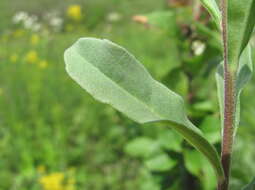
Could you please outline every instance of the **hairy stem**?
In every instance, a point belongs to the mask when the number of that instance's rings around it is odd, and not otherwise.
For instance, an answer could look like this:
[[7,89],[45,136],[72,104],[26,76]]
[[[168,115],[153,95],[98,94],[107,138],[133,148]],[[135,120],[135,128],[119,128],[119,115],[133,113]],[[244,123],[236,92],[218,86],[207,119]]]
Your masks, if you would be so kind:
[[228,23],[227,14],[227,1],[229,0],[222,0],[221,2],[222,14],[222,34],[224,50],[223,56],[224,58],[224,127],[223,132],[222,143],[221,160],[225,175],[225,177],[224,181],[219,182],[218,186],[218,190],[228,190],[229,188],[229,182],[231,166],[231,158],[233,142],[233,133],[234,125],[235,109],[234,82],[233,73],[229,70],[228,55],[228,50],[227,27],[227,21]]
[[224,97],[225,101],[224,108],[224,123],[223,136],[222,143],[221,160],[225,175],[225,180],[218,185],[218,190],[228,190],[229,186],[229,182],[231,165],[231,158],[233,142],[233,135],[234,115],[234,92],[233,79],[231,74],[226,68],[225,71],[224,87],[225,87],[224,93],[225,93]]

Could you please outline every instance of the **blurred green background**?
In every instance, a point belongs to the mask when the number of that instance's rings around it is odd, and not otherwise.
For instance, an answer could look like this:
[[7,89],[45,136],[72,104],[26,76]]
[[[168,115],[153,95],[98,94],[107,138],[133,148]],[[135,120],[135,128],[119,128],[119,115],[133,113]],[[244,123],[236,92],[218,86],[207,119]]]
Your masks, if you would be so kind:
[[[161,125],[149,124],[141,126],[133,122],[107,105],[101,104],[96,101],[69,78],[65,70],[63,55],[64,50],[81,37],[91,37],[106,38],[125,47],[139,59],[156,79],[181,95],[187,103],[187,110],[191,119],[205,134],[208,140],[220,150],[220,123],[216,87],[214,77],[217,65],[221,59],[220,37],[209,16],[197,1],[180,0],[25,0],[0,0],[0,190],[191,190],[214,190],[216,183],[213,171],[204,158],[191,147],[177,134]],[[235,144],[231,186],[231,190],[238,190],[255,175],[255,150],[254,146],[255,136],[255,94],[254,78],[245,89],[242,98],[241,124]]]

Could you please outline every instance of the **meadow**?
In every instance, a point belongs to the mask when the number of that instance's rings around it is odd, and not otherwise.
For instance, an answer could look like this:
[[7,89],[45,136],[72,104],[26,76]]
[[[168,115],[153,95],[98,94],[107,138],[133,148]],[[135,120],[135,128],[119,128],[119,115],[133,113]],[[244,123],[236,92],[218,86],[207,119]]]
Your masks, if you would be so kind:
[[[192,189],[215,190],[216,182],[212,169],[203,156],[198,153],[173,131],[166,128],[162,125],[151,124],[139,125],[108,106],[97,102],[69,78],[66,72],[63,57],[64,50],[81,37],[91,37],[106,38],[121,45],[130,51],[141,61],[154,77],[183,96],[189,105],[187,109],[190,117],[205,134],[208,139],[220,150],[220,125],[216,91],[214,78],[220,51],[218,38],[207,14],[202,12],[201,20],[194,22],[193,6],[162,0],[98,0],[0,0],[0,190],[185,190]],[[255,151],[254,147],[255,133],[255,100],[253,96],[255,89],[254,78],[244,90],[242,98],[242,117],[236,143],[234,147],[234,155],[231,190],[237,190],[250,181],[255,172]],[[155,20],[159,11],[170,11],[172,14],[165,16],[167,21],[155,26],[151,23],[147,23],[146,15],[154,11]],[[255,38],[252,43],[255,47]]]

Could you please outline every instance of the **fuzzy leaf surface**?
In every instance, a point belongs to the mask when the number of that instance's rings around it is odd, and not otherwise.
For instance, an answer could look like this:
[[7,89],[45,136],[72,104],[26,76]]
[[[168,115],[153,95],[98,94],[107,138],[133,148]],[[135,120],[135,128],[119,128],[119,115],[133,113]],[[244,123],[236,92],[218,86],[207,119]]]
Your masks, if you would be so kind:
[[179,133],[191,144],[198,150],[206,156],[214,168],[218,177],[222,179],[224,175],[218,154],[214,147],[204,138],[200,130],[191,123],[187,117],[184,106],[184,101],[180,96],[152,78],[142,64],[138,62],[136,58],[123,48],[107,40],[91,38],[82,38],[76,42],[73,46],[66,50],[64,57],[65,57],[66,69],[68,73],[76,82],[96,99],[101,102],[109,104],[119,111],[123,113],[133,120],[139,123],[158,122],[162,122]]

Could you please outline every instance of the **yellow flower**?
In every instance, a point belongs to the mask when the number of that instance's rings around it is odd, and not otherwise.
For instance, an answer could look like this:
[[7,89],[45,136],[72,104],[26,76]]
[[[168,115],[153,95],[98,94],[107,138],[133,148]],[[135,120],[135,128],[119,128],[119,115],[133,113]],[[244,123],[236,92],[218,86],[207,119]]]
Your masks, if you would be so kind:
[[53,173],[49,175],[41,177],[39,180],[39,182],[42,186],[44,190],[65,190],[65,188],[63,184],[64,180],[64,176],[65,177],[63,173],[57,172],[55,173]]
[[80,21],[82,17],[82,13],[81,6],[79,5],[72,5],[68,7],[67,12],[68,17],[76,21]]
[[41,186],[42,186],[43,190],[75,190],[76,188],[75,186],[76,182],[74,177],[67,174],[65,174],[60,172],[56,172],[48,175],[42,176],[38,181]]
[[16,63],[18,59],[18,55],[16,54],[12,54],[10,57],[10,61],[14,63]]
[[48,67],[48,62],[45,60],[43,60],[38,63],[39,67],[39,68],[44,69],[47,67]]
[[31,63],[35,63],[38,59],[38,55],[36,51],[34,50],[32,50],[28,52],[25,57],[25,61],[28,61],[26,62],[33,64]]
[[39,41],[40,38],[39,35],[35,34],[33,34],[30,39],[30,43],[33,45],[37,45]]

